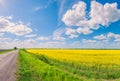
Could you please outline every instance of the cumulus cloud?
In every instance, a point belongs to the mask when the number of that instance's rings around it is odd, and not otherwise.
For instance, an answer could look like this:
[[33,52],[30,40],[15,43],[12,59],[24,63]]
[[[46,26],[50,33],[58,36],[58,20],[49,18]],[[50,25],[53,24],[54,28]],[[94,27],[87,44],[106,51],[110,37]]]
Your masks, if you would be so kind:
[[[76,29],[77,34],[76,32],[76,35],[85,34],[85,35],[88,34],[92,33],[95,30],[99,29],[101,26],[108,27],[109,25],[110,24],[119,20],[120,20],[120,9],[117,8],[118,4],[116,3],[110,3],[112,4],[108,3],[104,4],[104,5],[100,3],[95,1],[91,1],[90,11],[89,13],[85,13],[87,12],[86,9],[86,3],[82,1],[78,2],[78,3],[73,5],[72,8],[72,9],[67,10],[65,14],[63,16],[62,20],[65,24],[66,25],[70,27],[72,27],[75,31]],[[67,33],[70,30],[66,30]],[[72,26],[76,26],[76,27],[73,28],[74,27]],[[70,33],[69,35],[71,36]]]
[[117,5],[118,7],[117,3],[113,3],[111,4],[107,3],[104,5],[101,4],[95,1],[92,1],[91,4],[90,18],[91,18],[89,23],[93,23],[92,24],[91,29],[93,25],[93,27],[96,27],[100,25],[104,26],[108,26],[111,22],[115,22],[119,20],[120,20],[120,9],[117,9]]
[[66,28],[66,35],[70,35],[69,39],[70,38],[77,38],[79,36],[77,35],[76,34],[76,30],[71,28]]
[[6,17],[0,16],[0,33],[2,33],[6,32],[11,33],[18,36],[23,36],[24,35],[32,32],[32,30],[29,26],[24,24],[24,23],[20,21],[17,23],[15,23],[11,21],[12,17],[8,16],[10,17]]
[[109,32],[107,37],[110,39],[110,38],[114,38],[115,40],[113,41],[118,42],[120,42],[120,34],[116,34]]
[[120,42],[120,34],[117,34],[110,32],[106,34],[97,35],[99,36],[94,36],[93,38],[97,40],[103,40],[106,41],[104,40],[108,41],[112,39],[113,37],[115,43],[116,42]]
[[88,27],[84,27],[84,28],[79,27],[78,29],[77,27],[77,31],[79,34],[83,34],[82,33],[86,35],[92,33],[92,32]]
[[115,37],[115,34],[111,32],[110,31],[107,35],[108,39],[109,38]]
[[86,11],[86,3],[85,3],[81,1],[80,2],[74,5],[73,5],[72,9],[68,10],[64,15],[62,19],[63,22],[68,26],[78,26],[78,23],[81,21],[86,20],[85,16],[86,14],[85,9]]

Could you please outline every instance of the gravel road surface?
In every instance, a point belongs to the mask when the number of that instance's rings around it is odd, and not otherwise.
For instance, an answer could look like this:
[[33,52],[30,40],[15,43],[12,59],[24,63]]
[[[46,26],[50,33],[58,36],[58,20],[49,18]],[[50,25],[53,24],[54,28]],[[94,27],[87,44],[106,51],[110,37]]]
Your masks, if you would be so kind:
[[0,54],[0,81],[15,81],[16,80],[16,76],[15,73],[17,69],[17,61],[18,51],[12,51],[4,54]]

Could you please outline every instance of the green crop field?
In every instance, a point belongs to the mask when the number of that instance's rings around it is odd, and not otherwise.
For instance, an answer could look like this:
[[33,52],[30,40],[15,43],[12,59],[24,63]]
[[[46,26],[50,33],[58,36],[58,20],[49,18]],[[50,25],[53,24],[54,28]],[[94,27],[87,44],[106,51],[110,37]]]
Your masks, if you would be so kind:
[[0,54],[3,54],[11,51],[13,50],[0,50]]

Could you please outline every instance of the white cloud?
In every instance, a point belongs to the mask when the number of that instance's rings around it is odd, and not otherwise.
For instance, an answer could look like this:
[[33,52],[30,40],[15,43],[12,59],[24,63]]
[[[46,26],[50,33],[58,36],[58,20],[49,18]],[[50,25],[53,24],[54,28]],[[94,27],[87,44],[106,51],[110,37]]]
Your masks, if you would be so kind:
[[120,42],[120,34],[117,34],[110,32],[107,34],[107,37],[110,41],[111,37],[112,39],[113,37],[115,42]]
[[52,0],[47,0],[49,1],[45,1],[45,4],[38,6],[37,5],[34,9],[35,12],[40,10],[43,9],[47,8],[52,2]]
[[92,32],[88,27],[84,27],[84,28],[79,27],[78,29],[77,27],[77,31],[79,34],[83,34],[82,33],[86,35],[92,33]]
[[115,42],[120,42],[120,39],[116,39]]
[[[57,25],[58,27],[61,26],[62,22],[61,21],[62,16],[64,13],[66,9],[66,4],[67,0],[56,0],[58,4],[58,19],[57,17],[58,21]],[[68,5],[67,4],[67,6],[68,6]]]
[[67,43],[66,45],[66,42],[62,41],[50,41],[48,42],[47,42],[43,44],[44,43],[39,44],[40,48],[42,45],[42,47],[49,48],[61,48],[62,46],[62,48],[66,47]]
[[119,20],[120,20],[120,9],[117,9],[117,3],[113,3],[111,4],[107,3],[104,5],[101,4],[95,1],[92,1],[91,4],[90,19],[91,17],[90,22],[90,23],[94,24],[92,25],[91,24],[91,29],[92,27],[93,26],[94,27],[101,25],[104,26],[108,26],[111,22],[115,22]]
[[[100,3],[95,1],[91,1],[90,11],[89,13],[85,13],[87,12],[86,9],[86,3],[82,1],[78,2],[78,3],[73,5],[72,9],[67,10],[65,14],[63,16],[62,20],[65,24],[66,25],[71,27],[75,30],[77,31],[76,35],[82,34],[86,34],[84,35],[92,33],[93,31],[99,29],[101,25],[105,27],[108,27],[109,25],[110,24],[119,20],[120,20],[120,9],[117,8],[118,4],[117,6],[117,3],[110,3],[112,4],[108,3],[104,4],[104,5]],[[72,26],[77,26],[73,28]],[[68,31],[67,29],[66,32]]]
[[15,47],[15,46],[19,48],[120,48],[120,42],[116,41],[118,42],[115,41],[111,43],[112,42],[107,42],[99,41],[91,39],[84,39],[80,42],[81,41],[74,41],[73,43],[69,43],[69,45],[67,42],[63,41],[43,41],[39,42],[39,40],[34,39],[30,39],[22,40],[18,39],[4,38],[0,38],[0,49],[9,49]]
[[75,34],[77,33],[75,29],[70,28],[66,28],[66,35],[69,35],[69,38],[77,38],[79,36]]
[[106,34],[97,35],[99,36],[94,36],[93,38],[98,40],[109,41],[113,38],[114,41],[116,42],[120,42],[120,34],[117,34],[110,32]]
[[78,36],[79,35],[72,34],[72,36],[71,34],[69,38],[77,38]]
[[63,37],[56,37],[52,39],[55,40],[63,41],[67,38]]
[[63,14],[64,8],[66,1],[67,0],[61,0],[59,1],[60,5],[59,3],[60,8],[59,6],[59,11],[58,15],[59,17]]
[[70,45],[74,48],[78,47],[78,48],[83,44],[79,41],[75,41]]
[[10,49],[16,46],[16,47],[21,48],[29,48],[27,47],[31,48],[36,46],[36,41],[33,39],[28,39],[21,41],[23,40],[18,39],[4,38],[3,37],[1,41],[0,39],[0,49]]
[[42,41],[49,40],[49,38],[47,37],[42,36],[35,39],[38,40]]
[[114,38],[116,39],[113,41],[117,42],[120,42],[120,34],[115,34]]
[[100,48],[111,48],[111,49],[115,48],[119,49],[120,47],[120,42],[114,42],[116,41],[112,42],[108,42],[100,41],[89,39],[83,39],[82,42],[78,41],[74,41],[71,45],[71,48],[97,48],[95,49]]
[[82,39],[82,43],[93,43],[98,42],[96,40],[92,40]]
[[11,19],[9,20],[13,19],[13,16],[8,16],[4,18],[9,19]]
[[104,35],[102,34],[98,36],[93,37],[95,38],[94,39],[100,40],[104,40],[108,38]]
[[24,44],[28,45],[25,43],[35,43],[35,40],[33,39],[26,39],[28,40],[24,40],[23,44]]
[[28,34],[30,35],[26,35],[23,37],[29,37],[27,38],[38,36],[35,34]]
[[24,24],[22,23],[24,22],[19,21],[21,22],[15,23],[11,21],[12,17],[9,16],[7,17],[0,16],[0,33],[2,33],[6,32],[11,33],[18,36],[22,36],[31,32],[32,32],[32,29],[28,26]]
[[86,20],[85,16],[86,14],[85,9],[86,11],[86,3],[85,3],[81,1],[80,2],[74,5],[73,5],[72,9],[68,10],[67,11],[64,15],[62,19],[63,22],[68,26],[78,26],[78,23],[81,21]]
[[39,6],[38,6],[34,8],[34,11],[38,11],[43,8]]
[[39,40],[34,39],[30,39],[22,40],[18,39],[4,38],[0,38],[0,49],[10,49],[16,46],[16,47],[21,48],[57,48],[66,47],[67,43],[66,45],[66,42],[62,41],[43,41],[39,42]]
[[108,39],[109,38],[115,37],[115,34],[111,32],[110,31],[107,35]]
[[13,40],[11,38],[1,37],[0,38],[0,49],[8,49],[13,45],[10,46],[11,43],[9,43]]
[[0,41],[1,43],[6,42],[8,42],[12,40],[11,38],[1,37],[0,36]]
[[[96,48],[96,49],[98,48],[114,48],[112,47],[117,48],[114,46],[112,46],[112,44],[111,47],[109,47],[110,45],[110,44],[109,44],[102,42],[93,40],[89,40],[85,39],[81,42],[80,42],[76,41],[78,42],[74,41],[71,46],[74,48]],[[84,41],[86,42],[83,42]]]
[[53,45],[53,44],[57,45],[61,44],[65,44],[65,42],[54,41],[50,41],[46,43],[50,44]]
[[120,34],[116,34],[109,32],[108,35],[109,40],[110,38],[114,38],[115,40],[113,41],[118,42],[120,42]]
[[65,32],[65,29],[64,28],[60,28],[56,30],[55,30],[53,34],[53,40],[63,41],[67,39],[66,38],[62,36]]

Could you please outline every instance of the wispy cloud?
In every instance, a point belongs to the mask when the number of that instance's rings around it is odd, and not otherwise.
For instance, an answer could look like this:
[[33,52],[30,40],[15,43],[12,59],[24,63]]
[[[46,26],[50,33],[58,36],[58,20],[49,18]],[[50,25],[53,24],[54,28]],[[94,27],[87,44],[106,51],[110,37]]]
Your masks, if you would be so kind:
[[67,39],[62,35],[65,33],[65,29],[63,28],[59,28],[55,30],[53,34],[53,40],[63,41]]
[[49,37],[42,36],[35,39],[38,41],[45,41],[49,40]]
[[4,7],[6,2],[6,0],[0,0],[0,6]]
[[34,8],[34,11],[38,11],[44,7],[42,7],[38,6]]
[[34,9],[35,12],[40,11],[42,9],[48,8],[48,7],[53,1],[52,0],[48,0],[48,1],[45,5],[41,6],[40,4],[40,6],[36,6]]
[[64,9],[66,1],[67,0],[61,0],[59,3],[59,10],[58,14],[59,18],[62,16]]
[[28,38],[32,37],[36,37],[38,35],[36,34],[31,34],[23,36]]
[[65,4],[67,0],[58,0],[59,5],[58,16],[58,25],[56,26],[60,26],[61,24],[61,19],[63,14],[65,10]]

